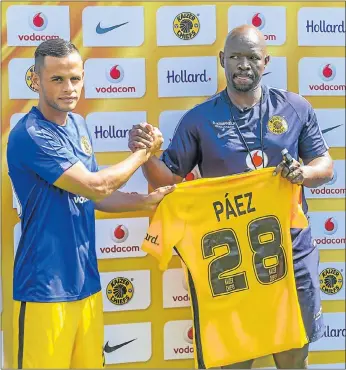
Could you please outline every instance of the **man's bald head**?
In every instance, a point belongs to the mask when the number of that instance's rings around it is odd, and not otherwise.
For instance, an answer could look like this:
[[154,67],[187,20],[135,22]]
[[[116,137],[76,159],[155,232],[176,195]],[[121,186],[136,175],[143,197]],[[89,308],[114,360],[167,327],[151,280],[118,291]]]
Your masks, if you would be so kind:
[[254,26],[245,24],[235,28],[228,33],[230,34],[227,35],[224,48],[225,50],[232,46],[233,42],[245,42],[251,44],[256,47],[260,48],[266,55],[267,51],[267,47],[265,39],[263,34]]
[[227,36],[225,42],[224,51],[220,51],[220,62],[225,71],[227,82],[228,90],[234,89],[240,92],[245,92],[252,91],[258,88],[265,68],[269,61],[264,35],[255,27],[248,25],[243,25],[233,29]]

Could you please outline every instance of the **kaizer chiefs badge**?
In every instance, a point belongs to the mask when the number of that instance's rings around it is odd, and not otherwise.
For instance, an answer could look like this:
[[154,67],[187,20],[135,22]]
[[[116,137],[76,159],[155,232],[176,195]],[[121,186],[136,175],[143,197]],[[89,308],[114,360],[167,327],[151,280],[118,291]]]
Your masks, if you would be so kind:
[[269,131],[273,133],[273,134],[280,135],[286,132],[288,128],[288,126],[287,122],[283,117],[279,116],[272,116],[268,122],[267,126]]
[[176,36],[183,40],[190,40],[194,38],[198,33],[200,28],[200,23],[198,17],[194,14],[190,12],[182,12],[175,17],[173,23],[173,30]]
[[116,305],[123,305],[127,303],[132,299],[134,292],[134,287],[132,283],[129,279],[122,277],[118,277],[111,280],[108,284],[106,290],[107,297],[110,302]]
[[326,294],[331,295],[337,294],[341,289],[343,285],[343,279],[342,270],[340,271],[334,268],[326,268],[321,272],[319,276],[320,282],[320,290]]
[[90,143],[86,136],[82,136],[81,139],[81,145],[83,152],[89,156],[91,156],[92,152],[92,148]]
[[26,84],[32,91],[37,92],[39,91],[33,86],[33,83],[32,78],[34,71],[34,65],[32,65],[26,72],[25,76],[25,80]]

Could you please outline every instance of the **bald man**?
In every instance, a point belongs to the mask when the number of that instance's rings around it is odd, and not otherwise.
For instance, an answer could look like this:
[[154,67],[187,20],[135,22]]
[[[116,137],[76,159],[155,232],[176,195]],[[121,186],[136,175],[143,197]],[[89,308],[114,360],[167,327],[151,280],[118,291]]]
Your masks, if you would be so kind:
[[[145,176],[154,188],[165,185],[181,182],[189,172],[197,166],[202,177],[211,178],[242,173],[270,166],[275,167],[273,175],[280,175],[292,183],[301,184],[307,187],[316,187],[330,181],[333,176],[333,163],[322,135],[312,106],[302,97],[294,93],[264,85],[261,81],[264,72],[270,60],[263,35],[255,27],[244,25],[231,31],[227,36],[224,48],[219,54],[221,66],[224,68],[227,84],[226,88],[203,103],[189,110],[181,119],[168,149],[164,151],[160,159],[153,157],[142,166]],[[308,342],[317,341],[323,334],[323,321],[319,288],[318,270],[319,252],[312,240],[310,226],[305,229],[291,229],[293,249],[294,270],[299,302]],[[303,347],[273,354],[277,368],[307,368],[308,344]],[[132,151],[151,146],[150,138],[154,129],[150,124],[145,123],[133,127],[130,133],[129,146]],[[251,368],[254,358],[247,361],[230,365],[225,363],[223,368]],[[281,152],[285,147],[294,159],[290,167],[284,164]],[[203,350],[197,347],[197,355],[203,359]],[[307,204],[303,195],[303,209],[307,214]]]

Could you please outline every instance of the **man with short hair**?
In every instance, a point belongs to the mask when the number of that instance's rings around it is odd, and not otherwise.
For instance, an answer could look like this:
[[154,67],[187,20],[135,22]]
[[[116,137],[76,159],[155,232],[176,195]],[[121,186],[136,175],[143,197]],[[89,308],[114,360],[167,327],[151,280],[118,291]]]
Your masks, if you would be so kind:
[[138,210],[153,211],[164,196],[173,190],[172,186],[161,188],[147,195],[129,194],[117,191],[141,165],[145,163],[160,147],[163,140],[160,134],[156,135],[149,150],[144,149],[132,154],[122,162],[99,171],[86,124],[81,116],[73,113],[82,91],[84,74],[82,59],[76,47],[70,42],[60,39],[51,39],[40,44],[35,51],[35,71],[32,81],[39,94],[38,106],[33,108],[18,122],[9,135],[7,154],[9,173],[18,202],[22,233],[15,257],[13,287],[14,311],[14,331],[13,368],[100,368],[104,366],[103,349],[103,312],[101,288],[95,246],[95,209],[107,212],[121,212]]
[[[197,165],[202,177],[209,178],[225,176],[242,173],[265,167],[276,167],[273,175],[279,174],[294,184],[302,184],[307,187],[317,187],[330,181],[333,175],[333,163],[318,125],[313,108],[304,98],[296,94],[264,85],[260,82],[270,59],[263,36],[255,27],[244,25],[233,29],[226,38],[224,50],[220,52],[220,62],[225,71],[227,88],[187,112],[181,119],[170,144],[159,159],[153,156],[142,166],[144,174],[153,187],[181,182],[191,170]],[[300,306],[308,342],[317,341],[323,334],[323,327],[318,274],[319,252],[312,240],[310,227],[303,229],[291,229],[295,278]],[[301,348],[297,348],[273,354],[277,368],[307,368],[308,344]],[[155,136],[152,125],[147,124],[134,125],[130,132],[129,146],[132,151],[152,146],[151,139]],[[254,358],[247,361],[234,364],[224,364],[223,368],[251,368]],[[294,159],[290,166],[286,166],[281,153],[285,147]],[[202,348],[197,348],[198,356],[203,358]],[[303,209],[307,213],[307,204],[303,197]],[[303,166],[298,162],[299,158],[304,162]]]

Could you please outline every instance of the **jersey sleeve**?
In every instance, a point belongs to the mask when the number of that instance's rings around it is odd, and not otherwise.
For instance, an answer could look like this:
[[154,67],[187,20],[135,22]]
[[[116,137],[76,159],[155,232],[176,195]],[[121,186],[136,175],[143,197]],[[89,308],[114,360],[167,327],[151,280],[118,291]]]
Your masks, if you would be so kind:
[[193,109],[184,115],[179,122],[174,134],[171,142],[167,149],[162,153],[161,159],[172,172],[177,175],[184,178],[195,166],[198,162],[199,149],[196,125],[198,119]]
[[167,199],[169,198],[173,199],[172,195],[168,195],[159,205],[153,217],[149,227],[142,245],[142,250],[155,257],[158,261],[160,270],[166,270],[169,263],[172,257],[173,249],[180,241],[183,236],[185,226],[185,222],[176,215],[174,211],[174,206],[172,202]]
[[[92,163],[91,172],[98,172],[99,170],[99,168],[97,160],[93,149],[91,150],[93,151],[92,158]],[[91,144],[91,147],[94,148],[93,143],[92,136],[90,132],[90,130],[83,118],[83,120],[88,134],[89,139]]]
[[300,185],[292,185],[293,187],[292,205],[291,208],[291,228],[299,228],[303,229],[307,227],[308,227],[308,221],[303,211],[302,206],[302,189]]
[[298,147],[299,153],[299,157],[305,160],[312,159],[321,155],[326,152],[329,148],[327,144],[324,139],[318,123],[316,115],[311,105],[309,105],[306,121],[303,124],[303,128],[300,134],[299,139]]
[[33,171],[49,183],[52,184],[68,169],[79,160],[53,133],[46,129],[36,125],[35,125],[29,127],[27,132],[28,134],[22,142],[21,149],[23,154],[22,159],[23,165]]

